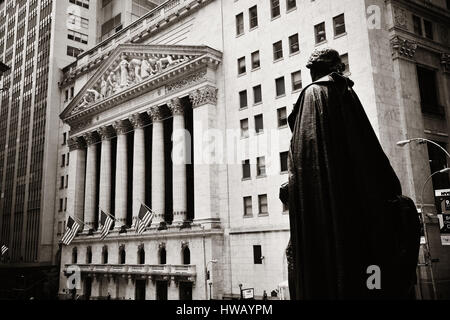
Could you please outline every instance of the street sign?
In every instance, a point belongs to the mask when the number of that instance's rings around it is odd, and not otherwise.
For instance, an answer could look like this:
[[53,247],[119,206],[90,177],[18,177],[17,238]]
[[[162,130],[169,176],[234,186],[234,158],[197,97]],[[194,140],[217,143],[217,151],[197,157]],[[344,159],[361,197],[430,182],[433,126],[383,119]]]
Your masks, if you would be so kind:
[[242,296],[244,300],[249,300],[254,299],[254,289],[252,288],[248,288],[250,289],[243,289],[242,292]]
[[450,246],[450,214],[440,214],[438,215],[440,224],[441,240],[443,246]]

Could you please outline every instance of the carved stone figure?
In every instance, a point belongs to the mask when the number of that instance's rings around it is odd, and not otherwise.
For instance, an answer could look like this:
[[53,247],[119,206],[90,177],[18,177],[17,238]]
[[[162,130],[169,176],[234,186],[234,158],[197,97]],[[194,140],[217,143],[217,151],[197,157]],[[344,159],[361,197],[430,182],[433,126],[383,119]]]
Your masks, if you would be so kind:
[[141,72],[142,60],[138,59],[133,59],[130,61],[130,65],[133,67],[134,73],[134,78],[136,83],[138,83],[142,81]]
[[116,80],[116,76],[114,72],[111,72],[108,77],[107,80],[108,87],[107,94],[108,97],[115,93],[117,91],[118,87],[117,81]]
[[141,69],[141,79],[145,79],[149,77],[150,75],[151,70],[150,63],[145,59],[142,60]]
[[106,76],[103,76],[100,83],[100,93],[102,97],[102,98],[106,98],[108,93],[108,85]]
[[128,86],[128,68],[130,65],[130,64],[126,58],[126,56],[124,53],[121,57],[122,60],[121,61],[115,71],[120,71],[120,87],[123,88]]
[[93,89],[87,89],[87,94],[92,94],[94,97],[94,102],[96,102],[100,100],[101,100],[101,95],[97,90]]

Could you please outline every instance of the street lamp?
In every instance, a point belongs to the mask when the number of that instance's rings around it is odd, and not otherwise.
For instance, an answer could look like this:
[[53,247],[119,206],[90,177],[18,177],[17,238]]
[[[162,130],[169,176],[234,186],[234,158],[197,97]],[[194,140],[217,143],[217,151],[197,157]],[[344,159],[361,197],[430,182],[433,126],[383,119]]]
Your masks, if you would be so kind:
[[434,145],[441,149],[447,156],[450,160],[450,155],[447,151],[447,150],[437,143],[431,140],[424,138],[414,138],[412,139],[399,141],[397,144],[399,147],[403,147],[413,142],[417,142],[419,144],[429,143]]

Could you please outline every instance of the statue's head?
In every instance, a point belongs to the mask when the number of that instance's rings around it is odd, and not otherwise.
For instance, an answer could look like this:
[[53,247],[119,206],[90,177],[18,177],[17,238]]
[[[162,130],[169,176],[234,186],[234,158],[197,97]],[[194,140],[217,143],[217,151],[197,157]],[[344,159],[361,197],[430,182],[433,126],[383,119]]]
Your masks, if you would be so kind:
[[345,64],[343,64],[341,58],[339,54],[336,50],[329,48],[323,49],[316,49],[312,54],[308,61],[306,66],[310,70],[313,81],[315,81],[320,78],[334,72],[341,74],[345,71]]

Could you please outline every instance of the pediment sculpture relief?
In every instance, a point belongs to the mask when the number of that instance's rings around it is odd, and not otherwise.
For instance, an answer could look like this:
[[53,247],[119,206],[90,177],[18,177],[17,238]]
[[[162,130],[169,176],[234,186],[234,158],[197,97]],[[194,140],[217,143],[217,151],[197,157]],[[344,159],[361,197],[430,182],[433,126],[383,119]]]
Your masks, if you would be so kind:
[[89,89],[87,89],[78,105],[73,109],[72,114],[74,114],[84,110],[89,106],[110,97],[153,77],[173,67],[189,60],[190,58],[186,56],[172,55],[160,55],[148,54],[143,57],[130,57],[126,54],[122,54],[117,62],[111,66],[99,80]]

